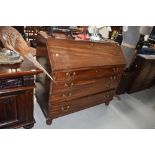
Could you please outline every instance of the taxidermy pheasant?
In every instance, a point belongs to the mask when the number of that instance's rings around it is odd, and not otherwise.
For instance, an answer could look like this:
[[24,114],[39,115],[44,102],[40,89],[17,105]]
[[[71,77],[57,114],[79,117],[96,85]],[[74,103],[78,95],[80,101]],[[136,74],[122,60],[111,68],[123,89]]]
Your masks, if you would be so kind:
[[22,36],[15,28],[7,26],[1,26],[0,29],[0,40],[5,48],[19,53],[24,57],[31,61],[34,65],[43,71],[49,78],[53,80],[51,76],[48,73],[40,64],[33,56],[31,53],[32,48],[28,46],[26,42],[25,41]]

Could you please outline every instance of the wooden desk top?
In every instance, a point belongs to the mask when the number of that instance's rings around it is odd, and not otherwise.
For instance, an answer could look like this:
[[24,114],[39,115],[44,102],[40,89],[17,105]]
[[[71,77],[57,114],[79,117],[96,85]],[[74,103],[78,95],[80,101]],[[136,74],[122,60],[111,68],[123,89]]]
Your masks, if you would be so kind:
[[11,65],[13,66],[0,65],[0,78],[3,78],[6,77],[4,78],[15,77],[29,75],[33,75],[37,74],[42,73],[42,70],[39,69],[34,66],[29,60],[25,59],[24,60],[20,65],[15,66]]

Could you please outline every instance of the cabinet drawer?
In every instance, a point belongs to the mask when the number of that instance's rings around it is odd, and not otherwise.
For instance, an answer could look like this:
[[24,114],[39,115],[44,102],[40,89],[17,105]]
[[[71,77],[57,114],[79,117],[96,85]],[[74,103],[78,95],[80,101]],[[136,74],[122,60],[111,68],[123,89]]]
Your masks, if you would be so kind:
[[49,112],[50,117],[55,118],[61,116],[77,111],[97,105],[112,100],[113,97],[115,93],[115,90],[112,90],[114,91],[110,91],[105,93],[100,93],[93,95],[77,99],[69,101],[64,102],[60,102],[56,104],[54,104],[50,103],[50,107]]
[[24,76],[26,77],[11,78],[4,78],[6,79],[2,78],[0,80],[0,90],[4,89],[8,89],[17,87],[26,86],[30,86],[34,85],[34,77],[32,76]]
[[107,91],[114,89],[116,89],[119,81],[117,80],[119,79],[111,79],[110,77],[108,78],[98,79],[96,80],[80,81],[73,83],[67,83],[55,85],[53,85],[52,94],[50,97],[50,101],[54,104],[58,102],[62,102],[67,100],[71,100],[82,97],[86,96],[91,95],[102,92]]
[[115,66],[113,67],[105,68],[101,68],[82,70],[73,71],[55,72],[53,73],[53,77],[57,83],[58,82],[69,81],[76,80],[74,81],[81,79],[94,79],[99,78],[112,76],[116,74],[122,74],[122,73],[124,69],[124,67],[120,66]]
[[61,82],[55,83],[51,83],[52,93],[53,94],[61,93],[69,90],[80,89],[82,89],[86,87],[84,86],[88,87],[92,87],[99,86],[103,88],[104,90],[106,87],[106,91],[108,89],[116,88],[119,81],[120,81],[121,77],[120,75],[115,75],[113,76],[105,77],[97,79],[79,79],[71,81],[62,82],[60,83]]
[[9,79],[0,79],[0,89],[6,89],[15,87],[19,87],[23,85],[22,82],[22,78],[11,78]]

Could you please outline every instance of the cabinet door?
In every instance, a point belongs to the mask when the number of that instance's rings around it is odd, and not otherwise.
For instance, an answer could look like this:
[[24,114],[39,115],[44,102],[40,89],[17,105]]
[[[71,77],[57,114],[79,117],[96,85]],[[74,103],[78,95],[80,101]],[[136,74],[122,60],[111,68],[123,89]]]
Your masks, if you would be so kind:
[[1,97],[0,100],[0,128],[8,128],[21,127],[28,124],[34,123],[33,110],[33,89],[29,90],[18,92],[15,93],[10,96]]
[[4,97],[0,99],[0,125],[4,124],[3,125],[10,123],[17,122],[17,115],[16,100],[16,96],[7,97],[9,96],[5,97]]
[[28,90],[23,92],[19,94],[18,95],[16,101],[17,105],[16,103],[17,109],[17,115],[18,121],[25,123],[32,122],[34,121],[33,114],[34,109],[33,104],[33,88],[32,90]]

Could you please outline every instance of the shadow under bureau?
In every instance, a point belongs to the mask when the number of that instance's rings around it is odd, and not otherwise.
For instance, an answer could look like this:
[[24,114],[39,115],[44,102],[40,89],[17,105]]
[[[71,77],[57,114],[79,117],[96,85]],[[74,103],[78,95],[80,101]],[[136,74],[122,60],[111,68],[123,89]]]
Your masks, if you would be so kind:
[[38,41],[37,52],[37,59],[46,69],[53,78],[53,80],[51,80],[43,74],[37,76],[36,89],[36,94],[37,100],[46,118],[46,124],[52,124],[52,119],[71,113],[87,108],[103,103],[109,104],[115,94],[115,92],[125,67],[125,62],[123,54],[120,47],[114,43],[108,42],[101,43],[85,41],[78,41],[66,39],[54,39],[50,37],[41,42]]

